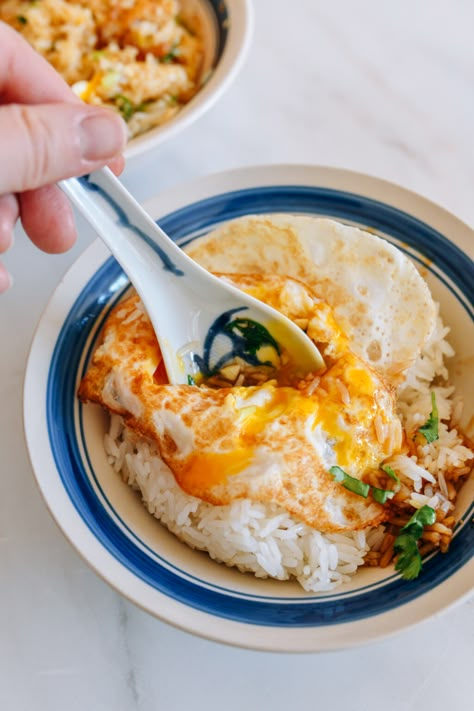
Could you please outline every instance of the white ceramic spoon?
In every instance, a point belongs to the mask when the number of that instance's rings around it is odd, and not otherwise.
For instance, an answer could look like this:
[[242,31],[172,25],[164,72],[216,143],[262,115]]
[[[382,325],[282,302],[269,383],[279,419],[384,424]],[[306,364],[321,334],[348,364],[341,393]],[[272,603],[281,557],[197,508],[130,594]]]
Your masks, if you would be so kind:
[[223,363],[243,348],[245,361],[252,362],[251,347],[246,339],[249,333],[266,334],[254,324],[262,325],[278,344],[281,350],[286,350],[299,376],[320,370],[324,363],[318,350],[304,332],[280,313],[207,272],[184,253],[160,228],[129,193],[109,169],[105,168],[81,178],[62,181],[60,186],[102,239],[127,274],[140,297],[151,321],[161,348],[169,381],[174,384],[192,383],[198,371],[207,376],[217,363]]

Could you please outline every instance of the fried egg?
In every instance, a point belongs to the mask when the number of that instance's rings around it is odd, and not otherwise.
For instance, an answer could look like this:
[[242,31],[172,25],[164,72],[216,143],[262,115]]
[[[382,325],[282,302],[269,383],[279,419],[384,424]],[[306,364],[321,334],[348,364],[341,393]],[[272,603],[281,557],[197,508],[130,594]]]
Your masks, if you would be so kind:
[[192,241],[186,248],[187,253],[209,271],[245,274],[278,274],[296,278],[308,286],[315,295],[329,304],[339,325],[349,340],[352,350],[393,384],[400,384],[406,371],[418,356],[434,328],[436,316],[436,309],[427,284],[404,253],[382,238],[363,230],[327,219],[283,214],[245,216],[231,221],[207,235]]
[[83,402],[94,402],[123,417],[128,427],[157,444],[161,456],[183,491],[215,505],[224,505],[241,498],[279,504],[289,513],[321,532],[356,530],[380,523],[388,517],[387,506],[352,492],[335,480],[330,470],[335,466],[341,467],[349,476],[364,481],[386,459],[403,449],[403,431],[395,409],[394,391],[383,375],[353,350],[350,340],[329,305],[302,282],[286,276],[258,274],[217,274],[223,279],[274,307],[302,327],[318,346],[325,360],[326,370],[291,387],[271,380],[257,386],[212,388],[205,385],[170,385],[167,381],[160,351],[150,322],[137,296],[133,295],[114,308],[105,325],[101,344],[97,349],[79,389],[79,396]]

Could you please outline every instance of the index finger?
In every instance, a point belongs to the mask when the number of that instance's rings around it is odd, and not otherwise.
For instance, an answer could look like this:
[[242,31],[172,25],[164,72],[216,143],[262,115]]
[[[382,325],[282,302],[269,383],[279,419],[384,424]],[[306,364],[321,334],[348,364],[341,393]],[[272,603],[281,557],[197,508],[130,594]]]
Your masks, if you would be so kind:
[[49,63],[40,55],[12,28],[0,21],[0,103],[43,104],[61,102],[79,102],[80,100],[72,91],[67,84]]

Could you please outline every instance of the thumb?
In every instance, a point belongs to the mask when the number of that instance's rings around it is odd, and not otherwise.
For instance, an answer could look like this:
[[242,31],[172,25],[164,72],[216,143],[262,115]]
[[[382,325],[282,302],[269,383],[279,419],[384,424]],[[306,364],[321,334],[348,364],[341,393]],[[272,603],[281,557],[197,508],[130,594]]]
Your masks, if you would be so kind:
[[42,105],[25,105],[13,104],[0,107],[0,194],[32,190],[68,177],[84,174],[98,168],[120,153],[126,145],[126,128],[119,116],[110,111],[75,103],[58,103]]

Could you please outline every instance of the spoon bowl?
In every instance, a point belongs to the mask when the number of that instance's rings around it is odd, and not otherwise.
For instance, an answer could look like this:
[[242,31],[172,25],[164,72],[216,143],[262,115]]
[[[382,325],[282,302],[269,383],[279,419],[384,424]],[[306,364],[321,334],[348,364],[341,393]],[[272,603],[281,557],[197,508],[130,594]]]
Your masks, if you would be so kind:
[[106,244],[129,278],[140,297],[151,321],[161,350],[169,382],[173,384],[193,384],[215,374],[239,358],[250,365],[276,365],[283,355],[290,365],[294,380],[319,371],[324,367],[324,362],[317,348],[303,331],[279,312],[206,271],[183,252],[151,218],[107,167],[86,176],[62,181],[59,185]]

